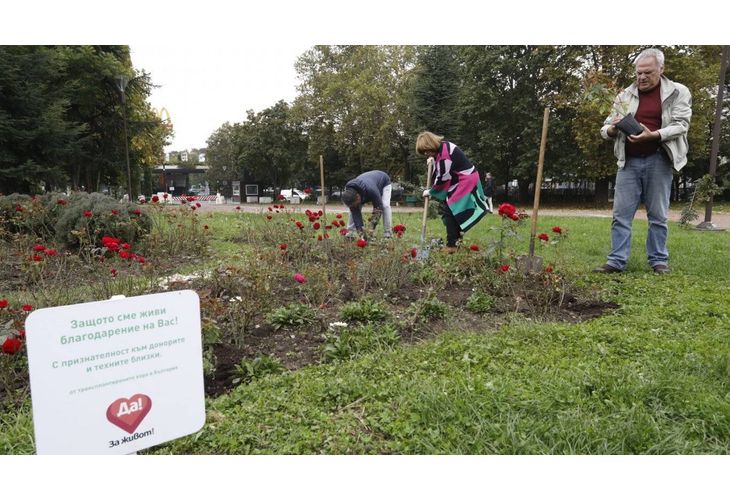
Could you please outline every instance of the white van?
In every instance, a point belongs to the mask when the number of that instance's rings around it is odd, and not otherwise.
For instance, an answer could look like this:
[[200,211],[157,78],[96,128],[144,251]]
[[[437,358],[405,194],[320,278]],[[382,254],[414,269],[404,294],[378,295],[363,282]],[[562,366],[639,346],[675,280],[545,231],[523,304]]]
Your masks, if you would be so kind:
[[302,200],[308,199],[309,195],[300,190],[296,189],[281,189],[281,195],[283,195],[287,201],[291,202],[292,196],[298,196]]

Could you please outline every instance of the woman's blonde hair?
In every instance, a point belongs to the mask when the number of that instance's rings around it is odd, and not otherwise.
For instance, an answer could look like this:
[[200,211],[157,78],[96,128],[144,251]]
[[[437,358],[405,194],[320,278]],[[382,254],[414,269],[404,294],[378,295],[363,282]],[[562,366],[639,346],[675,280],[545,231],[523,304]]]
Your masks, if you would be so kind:
[[443,140],[443,136],[439,136],[431,132],[424,131],[417,136],[416,145],[416,152],[419,154],[424,155],[428,153],[437,153],[439,149],[441,141]]

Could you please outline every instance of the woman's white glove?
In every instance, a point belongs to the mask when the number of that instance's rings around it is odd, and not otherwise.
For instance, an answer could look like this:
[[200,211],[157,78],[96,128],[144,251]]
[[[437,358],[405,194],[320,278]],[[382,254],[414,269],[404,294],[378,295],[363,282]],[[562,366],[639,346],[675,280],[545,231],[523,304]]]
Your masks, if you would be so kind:
[[430,189],[425,189],[423,192],[423,197],[429,197],[430,195]]

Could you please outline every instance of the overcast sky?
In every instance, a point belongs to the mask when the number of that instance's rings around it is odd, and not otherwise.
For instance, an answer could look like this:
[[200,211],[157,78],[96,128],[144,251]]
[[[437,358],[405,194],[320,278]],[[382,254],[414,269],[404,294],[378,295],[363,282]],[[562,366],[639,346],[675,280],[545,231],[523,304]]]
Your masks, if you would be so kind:
[[246,110],[251,109],[257,112],[271,106],[281,99],[291,103],[296,95],[297,80],[294,65],[296,58],[312,46],[300,43],[284,43],[277,45],[255,46],[251,43],[238,45],[210,44],[183,46],[182,45],[148,44],[130,44],[133,66],[139,70],[143,69],[151,74],[152,82],[160,87],[153,89],[150,101],[154,108],[166,108],[173,123],[175,135],[166,151],[206,147],[206,142],[211,133],[227,121],[232,123],[244,121]]

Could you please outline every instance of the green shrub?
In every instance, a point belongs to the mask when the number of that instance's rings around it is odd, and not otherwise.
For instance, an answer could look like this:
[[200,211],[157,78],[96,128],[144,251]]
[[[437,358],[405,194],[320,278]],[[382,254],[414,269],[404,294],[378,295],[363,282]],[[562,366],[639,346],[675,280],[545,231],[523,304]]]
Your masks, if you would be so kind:
[[313,323],[317,317],[316,312],[305,305],[299,304],[291,304],[293,305],[278,308],[269,313],[266,317],[267,321],[277,330],[284,327],[299,327],[304,325]]
[[232,381],[233,384],[248,383],[268,375],[279,374],[284,371],[284,367],[280,360],[274,357],[266,356],[258,357],[252,360],[243,360],[233,368],[232,373],[234,377]]
[[340,311],[340,316],[344,321],[351,322],[367,323],[374,322],[382,322],[388,318],[388,312],[380,302],[377,302],[370,298],[366,298],[358,302],[352,302],[343,306]]
[[473,292],[467,301],[466,308],[470,311],[479,314],[484,314],[490,311],[493,307],[495,303],[495,298],[487,293],[478,290]]
[[410,314],[415,320],[430,321],[443,318],[446,316],[448,308],[446,304],[434,297],[430,297],[415,301],[409,308]]
[[98,246],[103,236],[111,236],[119,238],[123,241],[132,244],[136,242],[144,235],[150,232],[152,225],[150,217],[146,214],[145,209],[130,203],[121,203],[110,197],[100,193],[73,193],[54,226],[57,242],[69,248],[76,248],[89,244]]
[[398,344],[400,339],[398,331],[391,324],[379,325],[368,324],[357,328],[341,330],[337,333],[327,333],[326,342],[323,348],[324,357],[326,361],[348,360],[366,353],[392,348]]

